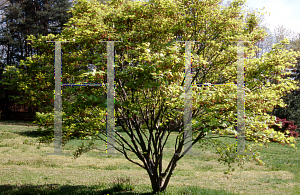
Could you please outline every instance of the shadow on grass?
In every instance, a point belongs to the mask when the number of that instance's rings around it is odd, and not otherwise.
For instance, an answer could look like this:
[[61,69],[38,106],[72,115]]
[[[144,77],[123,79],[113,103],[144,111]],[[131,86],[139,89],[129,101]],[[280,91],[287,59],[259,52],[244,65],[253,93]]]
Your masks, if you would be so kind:
[[19,135],[28,137],[35,138],[41,137],[46,135],[47,134],[43,132],[39,132],[36,130],[33,130],[29,131],[19,132],[15,132],[13,133],[19,134]]
[[33,121],[15,120],[5,120],[1,119],[0,122],[0,124],[5,125],[11,125],[22,126],[20,125],[29,126],[38,126],[35,124],[33,124]]
[[[34,127],[38,127],[37,125],[32,123],[32,121],[25,121],[9,120],[0,120],[0,124],[3,125],[16,126],[21,126]],[[12,132],[23,136],[26,136],[36,138],[42,136],[43,136],[42,132],[40,133],[36,130],[31,130],[21,131],[17,130],[17,131]],[[15,127],[17,128],[19,127]]]
[[[124,189],[124,186],[120,185],[120,186],[116,185],[111,188],[103,189],[103,186],[96,185],[87,187],[88,186],[78,185],[75,186],[67,185],[62,186],[57,184],[48,184],[46,185],[39,185],[35,186],[31,185],[24,185],[20,186],[12,185],[0,185],[0,195],[63,195],[121,195],[155,195],[150,192],[139,193],[133,192],[132,193],[133,189]],[[161,193],[159,194],[164,194],[169,195],[167,194],[190,195],[237,195],[223,190],[218,190],[206,189],[198,188],[194,186],[189,187],[182,188],[178,191],[174,192],[169,192]]]
[[[45,185],[36,185],[38,186],[30,185],[24,185],[20,186],[12,185],[0,185],[0,195],[63,195],[98,195],[111,195],[116,194],[121,195],[133,195],[138,194],[129,191],[125,191],[122,187],[123,186],[116,186],[107,189],[101,190],[102,186],[89,186],[89,187],[81,185],[71,186],[73,185],[63,185],[63,186],[56,184],[49,184]],[[142,195],[150,195],[153,193],[142,193]]]
[[[49,130],[40,130],[42,131],[34,130],[29,130],[25,131],[22,132],[18,131],[14,132],[15,133],[22,136],[25,136],[33,138],[39,138],[45,136],[49,136]],[[121,128],[122,127],[117,126],[115,127],[116,131],[121,132],[123,132]],[[73,139],[77,139],[81,136],[79,136]]]

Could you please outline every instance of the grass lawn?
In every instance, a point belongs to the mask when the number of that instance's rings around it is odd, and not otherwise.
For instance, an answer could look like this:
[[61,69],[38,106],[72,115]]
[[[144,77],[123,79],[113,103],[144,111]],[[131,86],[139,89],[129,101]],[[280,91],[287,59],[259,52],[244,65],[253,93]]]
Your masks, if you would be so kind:
[[[46,153],[54,153],[53,144],[36,144],[37,137],[36,126],[29,126],[25,123],[18,123],[11,121],[0,121],[0,194],[27,194],[80,194],[84,195],[99,194],[151,194],[151,183],[146,171],[125,159],[123,155],[110,156],[106,155],[99,155],[99,151],[95,150],[89,152],[74,160],[72,156],[56,155],[46,155]],[[192,155],[183,157],[178,163],[165,194],[214,194],[218,195],[233,194],[253,194],[257,195],[270,194],[300,194],[299,161],[299,150],[295,151],[291,147],[270,143],[268,148],[261,149],[261,158],[267,165],[261,166],[253,162],[248,162],[244,165],[244,169],[237,168],[231,175],[224,175],[227,166],[218,162],[218,155],[213,153],[212,147],[202,151],[200,144],[193,147],[193,153],[201,153],[201,155]],[[166,167],[174,148],[176,135],[174,132],[169,140],[164,151],[164,167]],[[77,140],[72,140],[64,147],[64,153],[73,153],[78,145],[87,141]],[[100,140],[97,144],[99,148],[105,149],[105,143]],[[235,142],[234,136],[230,138],[219,138],[228,142]],[[300,148],[299,139],[296,146]],[[133,159],[137,159],[134,155],[130,155]]]

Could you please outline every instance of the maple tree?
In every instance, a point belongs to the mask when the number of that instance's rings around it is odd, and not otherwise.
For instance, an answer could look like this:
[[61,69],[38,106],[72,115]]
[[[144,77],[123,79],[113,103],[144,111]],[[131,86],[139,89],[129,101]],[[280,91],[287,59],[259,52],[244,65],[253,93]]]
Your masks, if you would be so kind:
[[[154,0],[147,2],[124,2],[120,0],[112,0],[105,4],[100,4],[96,1],[77,0],[71,11],[73,16],[59,35],[30,36],[32,47],[38,47],[42,53],[20,63],[29,67],[29,72],[20,71],[19,78],[20,89],[25,90],[27,103],[37,105],[52,102],[54,85],[53,76],[54,46],[45,41],[71,41],[62,44],[63,65],[62,83],[88,82],[93,83],[106,83],[107,64],[105,59],[107,55],[106,44],[99,41],[122,41],[115,44],[115,115],[117,120],[123,119],[122,129],[129,137],[129,142],[116,130],[116,150],[124,155],[126,159],[146,170],[151,181],[153,192],[165,191],[178,162],[190,148],[184,149],[183,127],[184,109],[185,51],[184,44],[174,41],[179,38],[183,41],[196,40],[201,42],[192,44],[193,72],[192,83],[234,83],[237,79],[237,46],[233,41],[241,40],[245,41],[245,108],[245,138],[256,142],[246,146],[246,150],[254,155],[234,155],[236,144],[226,144],[213,139],[205,139],[210,132],[222,135],[227,134],[236,134],[236,85],[196,87],[192,85],[192,124],[193,136],[192,145],[204,141],[210,141],[216,145],[216,152],[220,155],[220,159],[229,165],[229,172],[232,163],[238,162],[241,166],[246,159],[253,159],[263,164],[255,150],[257,144],[267,144],[271,138],[280,143],[295,147],[294,136],[287,137],[281,132],[274,131],[269,125],[274,125],[276,117],[266,114],[276,105],[285,106],[280,98],[283,94],[297,88],[295,82],[282,78],[281,69],[294,64],[299,53],[286,50],[285,45],[290,43],[286,40],[272,46],[271,51],[258,58],[253,58],[256,49],[255,44],[266,36],[264,29],[258,27],[256,19],[253,15],[244,22],[244,14],[241,8],[245,2],[241,0],[234,1],[227,7],[221,6],[221,1],[217,0],[198,1],[182,0],[176,2],[165,0]],[[75,157],[93,148],[95,139],[106,141],[105,108],[106,87],[63,87],[63,95],[64,140],[70,139],[77,130],[90,140],[89,145],[80,147],[74,154]],[[174,153],[165,171],[162,166],[163,149],[172,131],[177,133]],[[87,73],[88,64],[95,64],[98,70],[95,74]],[[134,153],[142,163],[134,161],[128,157],[128,152]],[[170,130],[171,123],[177,127]],[[44,112],[53,112],[50,108]],[[77,125],[72,124],[77,120]]]
[[281,128],[276,125],[272,125],[272,127],[275,131],[279,131],[283,133],[288,135],[289,136],[298,137],[298,133],[295,131],[294,131],[297,127],[297,126],[296,124],[295,126],[293,121],[287,121],[285,117],[285,119],[281,119],[277,117],[276,118],[276,123],[281,122]]

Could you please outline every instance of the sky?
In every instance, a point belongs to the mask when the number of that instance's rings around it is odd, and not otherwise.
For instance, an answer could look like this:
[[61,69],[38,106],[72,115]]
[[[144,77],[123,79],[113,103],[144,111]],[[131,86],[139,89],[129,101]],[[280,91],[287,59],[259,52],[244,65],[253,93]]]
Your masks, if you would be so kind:
[[[264,12],[266,11],[270,13],[270,17],[269,15],[265,15],[266,23],[268,23],[270,28],[272,29],[279,24],[279,25],[283,25],[288,28],[298,33],[300,33],[300,0],[246,0],[247,8],[251,8],[255,10],[257,9],[257,10],[261,9],[265,6]],[[233,1],[231,0],[224,0],[224,2]],[[143,1],[141,0],[134,0],[137,1]],[[144,0],[147,1],[149,0]]]
[[249,9],[251,9],[259,11],[261,9],[265,7],[266,8],[262,11],[264,12],[268,11],[268,14],[265,14],[265,22],[262,22],[268,25],[266,26],[273,32],[274,27],[279,26],[277,25],[282,25],[286,28],[291,30],[298,34],[299,33],[300,33],[300,0],[246,0],[247,7],[244,8]]
[[[300,0],[246,0],[245,10],[250,9],[260,11],[260,9],[265,8],[262,12],[266,12],[267,10],[268,14],[264,14],[265,20],[263,23],[267,24],[267,27],[273,32],[275,26],[282,25],[286,28],[293,31],[295,33],[300,33]],[[233,1],[231,0],[224,0],[224,2]],[[140,0],[135,0],[138,1],[142,1]]]

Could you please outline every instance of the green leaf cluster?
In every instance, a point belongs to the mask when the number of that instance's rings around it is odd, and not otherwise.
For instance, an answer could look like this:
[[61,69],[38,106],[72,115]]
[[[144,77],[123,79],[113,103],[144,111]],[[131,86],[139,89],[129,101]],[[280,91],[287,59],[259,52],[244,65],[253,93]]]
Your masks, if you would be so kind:
[[[63,59],[62,78],[63,83],[75,82],[106,83],[107,54],[106,45],[102,40],[123,41],[115,43],[115,97],[116,101],[115,112],[116,119],[127,118],[129,123],[122,127],[133,139],[133,130],[138,131],[143,124],[149,133],[155,132],[163,137],[163,133],[169,130],[168,126],[172,123],[183,126],[184,111],[185,51],[184,44],[173,41],[176,39],[201,41],[197,43],[192,43],[193,74],[191,83],[236,83],[237,77],[237,47],[234,41],[240,40],[249,41],[245,43],[245,97],[245,133],[246,139],[255,141],[248,149],[259,143],[267,145],[271,138],[275,138],[280,143],[294,147],[295,140],[286,136],[267,127],[275,122],[275,118],[266,113],[272,110],[274,105],[285,105],[280,98],[286,92],[296,88],[296,82],[282,78],[282,69],[294,64],[300,53],[286,50],[284,45],[289,43],[285,40],[273,46],[272,50],[258,59],[254,57],[256,48],[255,44],[266,36],[265,31],[254,24],[258,21],[251,18],[251,29],[244,21],[245,14],[241,7],[245,1],[233,1],[229,7],[221,7],[218,0],[201,1],[193,2],[185,0],[177,3],[171,1],[155,0],[148,3],[142,2],[134,2],[123,4],[121,0],[112,0],[107,5],[99,4],[95,1],[78,0],[71,11],[73,15],[60,35],[50,35],[37,38],[31,35],[32,47],[39,47],[42,53],[21,63],[31,68],[29,72],[21,72],[19,77],[28,78],[18,81],[32,99],[27,103],[39,105],[42,98],[47,102],[53,101],[53,93],[54,85],[53,76],[54,46],[44,41],[49,40],[66,40],[71,41],[62,44]],[[201,135],[207,135],[209,131],[219,134],[236,134],[236,85],[229,85],[223,86],[214,85],[200,87],[192,86],[192,94],[193,132],[197,140],[201,140]],[[69,89],[63,90],[63,109],[71,121],[78,121],[78,127],[66,125],[67,132],[74,128],[85,135],[95,136],[97,132],[105,132],[105,108],[106,86],[101,87],[76,87],[76,91]],[[221,160],[233,163],[234,159],[228,157],[235,145],[220,149]],[[86,73],[88,64],[96,64],[98,72],[94,75]],[[255,154],[251,157],[259,161],[259,156]],[[179,129],[178,136],[183,136]],[[271,80],[272,84],[268,83],[267,79]],[[191,11],[192,6],[195,10]]]

